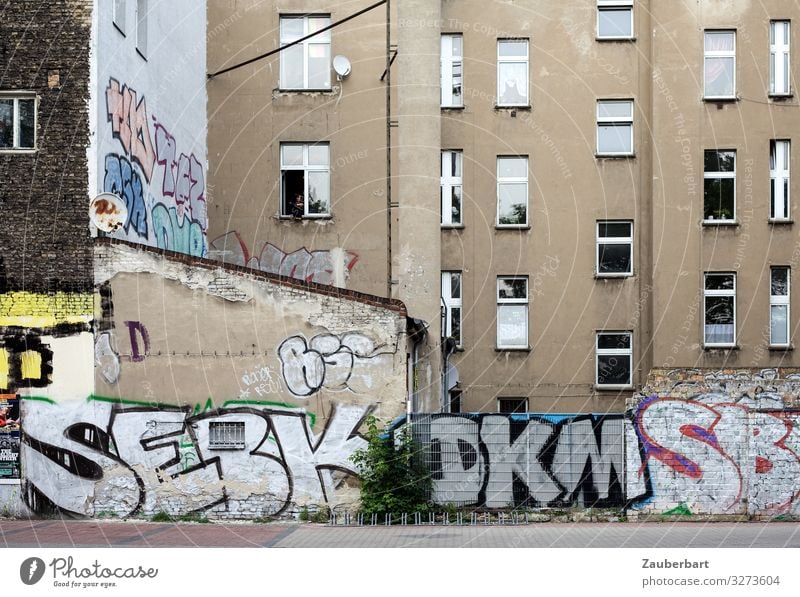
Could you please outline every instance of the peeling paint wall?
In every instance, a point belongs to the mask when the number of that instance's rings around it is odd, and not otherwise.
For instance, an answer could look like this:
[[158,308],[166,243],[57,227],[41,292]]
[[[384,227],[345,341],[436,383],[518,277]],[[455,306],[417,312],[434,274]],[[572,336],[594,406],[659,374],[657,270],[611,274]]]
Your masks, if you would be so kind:
[[[316,506],[348,504],[358,501],[356,469],[349,457],[365,443],[358,430],[370,412],[387,421],[403,413],[406,394],[405,310],[397,303],[363,295],[317,291],[299,283],[282,283],[190,259],[166,258],[156,252],[126,244],[102,242],[96,246],[95,340],[93,357],[91,347],[53,343],[52,372],[45,387],[23,394],[25,434],[21,449],[25,470],[21,492],[26,505],[36,513],[58,512],[83,516],[181,514],[197,511],[216,518],[250,518],[284,514],[302,505]],[[56,356],[71,350],[83,356],[82,368],[94,369],[94,377],[79,396],[77,388],[62,388],[77,368]]]

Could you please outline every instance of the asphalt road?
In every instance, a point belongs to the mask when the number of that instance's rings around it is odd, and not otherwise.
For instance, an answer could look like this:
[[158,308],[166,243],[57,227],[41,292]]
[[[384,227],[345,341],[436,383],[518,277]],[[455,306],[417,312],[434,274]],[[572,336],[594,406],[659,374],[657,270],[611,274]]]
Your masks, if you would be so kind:
[[800,547],[800,523],[541,523],[517,526],[444,526],[340,527],[301,523],[241,524],[222,523],[218,524],[55,520],[0,520],[0,545],[7,547],[295,547],[303,548],[350,547],[489,547],[560,548],[608,547],[636,548],[723,547],[735,548]]

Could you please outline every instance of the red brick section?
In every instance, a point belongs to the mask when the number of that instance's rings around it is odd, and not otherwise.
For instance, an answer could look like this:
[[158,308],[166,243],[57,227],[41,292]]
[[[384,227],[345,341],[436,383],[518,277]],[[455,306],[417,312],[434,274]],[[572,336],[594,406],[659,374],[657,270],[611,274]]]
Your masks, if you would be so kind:
[[239,547],[270,547],[293,532],[299,525],[273,524],[224,524],[123,522],[58,520],[26,520],[22,521],[0,521],[0,547],[14,548],[25,547]]
[[123,245],[144,252],[163,256],[171,261],[183,263],[189,266],[200,267],[207,269],[222,269],[229,272],[243,274],[256,279],[260,279],[284,286],[304,290],[318,294],[351,300],[394,311],[407,317],[407,309],[402,301],[321,284],[314,283],[269,273],[253,268],[226,263],[220,261],[195,257],[181,253],[138,244],[129,241],[104,237],[99,237],[94,241],[98,244]]

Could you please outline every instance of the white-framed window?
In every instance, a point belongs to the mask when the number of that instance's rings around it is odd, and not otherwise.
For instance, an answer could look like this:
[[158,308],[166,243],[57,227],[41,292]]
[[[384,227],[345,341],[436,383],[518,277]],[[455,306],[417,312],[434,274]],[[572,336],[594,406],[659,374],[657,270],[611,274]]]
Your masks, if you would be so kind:
[[704,278],[704,347],[727,347],[736,345],[736,275],[732,273],[705,273]]
[[790,220],[790,140],[770,140],[770,220]]
[[503,414],[524,414],[528,412],[528,398],[517,398],[501,397],[497,399],[497,412]]
[[209,422],[209,449],[243,449],[246,447],[245,434],[245,422],[229,421],[231,422]]
[[497,227],[528,227],[528,156],[498,156],[497,161]]
[[497,106],[529,106],[528,63],[528,39],[506,39],[497,41]]
[[770,95],[791,95],[790,33],[790,20],[770,21]]
[[35,95],[31,93],[6,93],[0,92],[0,151],[33,150],[36,146],[36,106],[37,100]]
[[112,23],[124,36],[126,32],[126,16],[125,12],[126,4],[125,0],[112,0]]
[[[331,34],[329,30],[281,51],[280,64],[280,89],[319,89],[326,90],[331,88]],[[281,15],[280,20],[280,46],[288,44],[329,26],[331,22],[330,15],[297,16]]]
[[736,99],[736,32],[732,30],[706,30],[704,34],[704,98],[709,99]]
[[633,275],[633,223],[629,221],[598,221],[596,239],[596,273],[598,277],[624,277]]
[[528,349],[528,278],[519,276],[500,276],[497,280],[497,349]]
[[447,150],[441,152],[441,226],[446,227],[457,227],[463,225],[462,213],[463,183],[462,173],[463,155],[461,151]]
[[630,155],[634,154],[633,133],[633,100],[597,100],[597,155]]
[[463,34],[442,34],[441,39],[441,107],[463,107]]
[[328,143],[307,144],[299,143],[281,143],[281,216],[300,218],[326,217],[330,215],[330,148]]
[[597,0],[597,39],[629,39],[633,37],[633,0]]
[[137,0],[137,18],[136,41],[136,48],[139,54],[146,59],[147,56],[147,40],[148,18],[148,0]]
[[786,266],[771,267],[770,288],[770,345],[778,347],[788,347],[790,343],[790,268]]
[[717,223],[734,222],[736,211],[736,150],[704,150],[704,221]]
[[451,337],[455,340],[457,348],[462,346],[462,335],[461,331],[462,327],[462,272],[448,271],[441,272],[441,296],[444,302],[442,332],[444,338]]
[[619,389],[632,387],[632,331],[601,331],[596,333],[596,386],[600,388]]

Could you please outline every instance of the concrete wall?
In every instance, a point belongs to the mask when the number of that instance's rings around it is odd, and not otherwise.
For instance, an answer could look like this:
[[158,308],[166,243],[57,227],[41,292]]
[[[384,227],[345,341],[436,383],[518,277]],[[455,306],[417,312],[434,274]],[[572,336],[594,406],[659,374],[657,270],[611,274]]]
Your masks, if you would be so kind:
[[[250,518],[287,513],[301,504],[334,506],[358,501],[355,467],[348,457],[365,443],[358,433],[363,418],[370,413],[389,421],[405,411],[406,387],[405,308],[398,302],[274,279],[174,255],[168,258],[135,245],[98,243],[95,255],[97,281],[94,352],[87,355],[82,334],[57,341],[44,338],[53,354],[49,382],[23,393],[23,498],[35,514],[56,511],[88,516],[202,512],[212,517]],[[237,449],[216,449],[209,444],[213,425],[244,422],[243,444]],[[81,371],[88,370],[85,389],[74,385]]]
[[150,0],[148,4],[146,49],[138,48],[136,2],[125,2],[125,26],[120,28],[113,23],[112,2],[96,2],[93,54],[94,137],[90,157],[90,188],[95,194],[106,191],[115,193],[124,200],[128,210],[123,225],[113,236],[139,243],[198,256],[206,255],[208,248],[206,117],[206,3],[192,0]]
[[[346,55],[352,62],[352,74],[340,82],[331,70],[332,86],[329,91],[302,92],[279,89],[280,58],[278,54],[209,80],[209,194],[210,248],[209,257],[299,279],[386,296],[388,280],[386,214],[386,127],[385,84],[380,80],[385,68],[385,10],[379,8],[332,30],[331,55]],[[275,2],[210,2],[209,6],[208,67],[212,73],[280,47],[279,15],[328,14],[333,22],[350,15],[363,6],[318,0],[279,0]],[[331,218],[297,220],[280,217],[280,142],[330,143]]]

